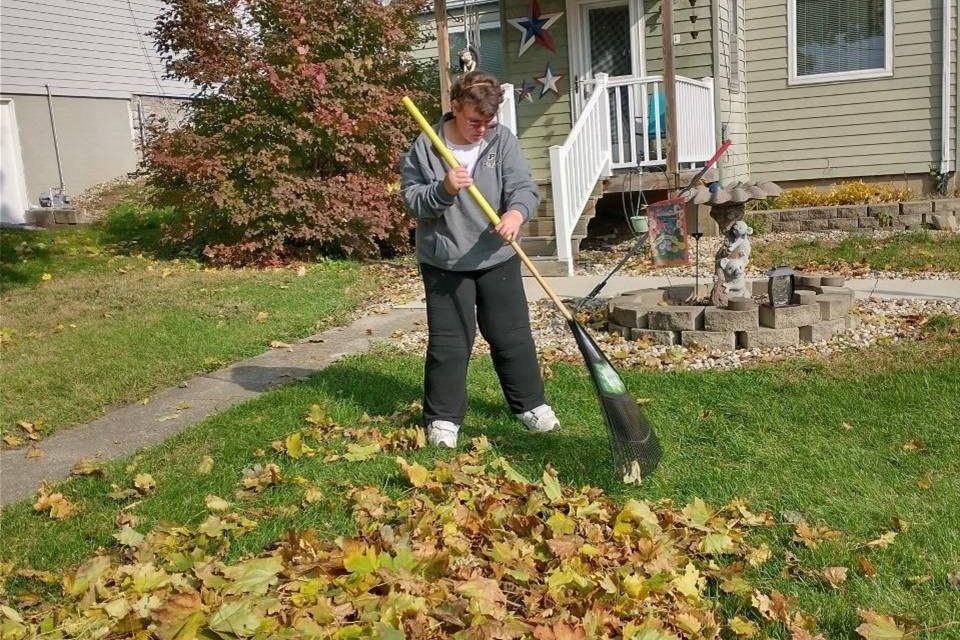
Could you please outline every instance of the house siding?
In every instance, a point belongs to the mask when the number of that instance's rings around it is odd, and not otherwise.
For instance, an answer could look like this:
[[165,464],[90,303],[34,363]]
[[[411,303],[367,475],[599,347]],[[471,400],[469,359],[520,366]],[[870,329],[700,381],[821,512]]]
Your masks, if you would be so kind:
[[40,0],[4,0],[0,5],[0,33],[3,61],[0,71],[0,84],[4,95],[44,94],[48,83],[54,95],[105,98],[130,98],[132,94],[189,97],[193,88],[185,83],[163,78],[164,66],[148,33],[164,9],[162,0]]
[[[572,125],[570,62],[567,6],[563,0],[540,0],[541,13],[563,12],[563,16],[549,28],[557,48],[555,53],[535,44],[522,57],[517,57],[522,33],[505,21],[526,14],[530,3],[506,0],[500,5],[509,82],[518,88],[524,80],[535,87],[534,102],[517,102],[518,136],[537,180],[549,179],[549,147],[564,143]],[[680,41],[675,46],[676,74],[698,79],[712,76],[712,49],[711,12],[709,3],[699,3],[693,8],[688,4],[676,5],[674,13],[674,30]],[[644,3],[645,20],[644,31],[645,72],[650,75],[662,74],[662,30],[660,24],[660,2]],[[560,95],[549,93],[541,99],[535,78],[542,76],[548,60],[553,73],[565,76],[559,83]],[[696,23],[690,21],[691,15],[697,15]],[[693,38],[692,31],[697,31],[697,37]]]
[[[137,161],[129,100],[104,98],[56,97],[53,103],[64,182],[68,194],[76,194],[92,186],[123,175],[136,169]],[[38,197],[59,184],[52,128],[45,96],[22,95],[14,97],[28,201],[33,206],[38,206]]]
[[[674,52],[675,68],[678,75],[698,79],[713,76],[712,41],[712,23],[711,6],[709,2],[699,2],[692,7],[686,2],[674,2],[674,33],[675,37]],[[647,0],[644,4],[645,23],[644,32],[646,73],[650,75],[658,75],[663,73],[661,10],[660,2]],[[691,16],[696,16],[696,22],[691,21]]]
[[718,15],[719,28],[718,55],[719,71],[714,84],[719,93],[719,108],[720,114],[718,135],[731,140],[732,146],[718,163],[721,182],[725,185],[750,180],[750,151],[748,133],[745,74],[744,70],[746,54],[744,1],[740,0],[736,18],[739,24],[734,27],[732,5],[739,0],[720,0]]
[[[786,0],[751,0],[746,7],[746,70],[748,135],[750,172],[753,179],[792,180],[844,179],[867,176],[925,174],[940,163],[942,4],[935,0],[897,0],[894,4],[893,77],[792,86],[788,84],[787,5]],[[949,141],[956,139],[956,103],[951,99]],[[956,69],[952,70],[951,92],[956,95]],[[952,50],[957,46],[956,29],[952,29]]]
[[[421,35],[425,40],[414,52],[414,59],[436,59],[438,55],[436,36],[436,25],[435,16],[432,10],[420,17],[421,29]],[[500,12],[497,2],[491,2],[473,5],[468,3],[468,12],[478,11],[481,24],[488,23],[500,23]],[[452,2],[447,2],[447,9],[448,18],[447,23],[449,29],[463,26],[463,14],[462,5],[456,5]],[[451,63],[456,66],[457,62],[458,51],[451,51]]]

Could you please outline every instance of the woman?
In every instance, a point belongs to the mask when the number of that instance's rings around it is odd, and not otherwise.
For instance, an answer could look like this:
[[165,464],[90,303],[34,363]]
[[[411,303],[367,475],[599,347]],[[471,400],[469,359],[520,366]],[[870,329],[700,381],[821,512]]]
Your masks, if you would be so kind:
[[[429,334],[425,367],[424,418],[430,443],[454,449],[467,404],[466,373],[478,322],[481,333],[490,345],[493,363],[510,409],[529,430],[546,433],[560,427],[552,408],[547,405],[529,321],[528,307],[522,284],[519,259],[507,242],[519,239],[520,228],[538,208],[539,194],[514,134],[494,121],[502,99],[502,90],[496,77],[475,70],[460,77],[451,89],[451,110],[434,128],[461,165],[457,170],[447,167],[423,133],[417,138],[403,164],[402,192],[409,210],[417,220],[416,237],[417,255],[425,288]],[[466,190],[475,183],[502,220],[494,227]]]

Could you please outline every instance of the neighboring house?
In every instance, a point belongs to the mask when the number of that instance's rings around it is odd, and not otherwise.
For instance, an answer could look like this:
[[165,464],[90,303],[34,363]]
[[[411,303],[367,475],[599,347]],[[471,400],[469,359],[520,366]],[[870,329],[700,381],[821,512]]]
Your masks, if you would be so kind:
[[176,121],[179,117],[178,105],[193,93],[189,86],[163,78],[164,66],[149,35],[164,7],[162,0],[4,0],[0,5],[0,109],[2,113],[2,223],[24,223],[27,209],[38,206],[40,197],[60,188],[61,176],[66,193],[75,195],[92,186],[137,170],[139,148],[142,120],[155,114]]
[[[860,178],[908,183],[914,190],[930,192],[947,183],[956,184],[960,129],[957,125],[960,7],[957,0],[741,0],[674,0],[674,56],[677,76],[678,144],[682,183],[689,170],[708,158],[724,138],[735,144],[711,176],[726,186],[742,181],[774,181],[781,186]],[[660,0],[539,0],[539,19],[530,21],[534,8],[532,0],[501,0],[497,5],[503,46],[502,79],[516,88],[532,88],[530,98],[515,94],[517,132],[548,205],[541,213],[564,240],[558,243],[540,225],[527,246],[556,250],[564,271],[570,268],[595,196],[605,191],[663,189],[662,59]],[[537,42],[523,48],[524,24],[547,32],[553,51]],[[468,13],[478,7],[492,17],[492,5],[467,2]],[[600,73],[607,75],[604,97],[594,90]],[[450,3],[447,15],[458,17],[463,5]],[[555,93],[544,86],[559,75]]]

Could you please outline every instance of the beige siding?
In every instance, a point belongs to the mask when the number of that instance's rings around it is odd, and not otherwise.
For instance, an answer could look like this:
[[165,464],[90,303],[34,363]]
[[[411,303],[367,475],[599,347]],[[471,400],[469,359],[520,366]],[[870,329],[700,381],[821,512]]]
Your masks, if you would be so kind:
[[[744,34],[744,0],[720,0],[719,17],[719,40],[718,44],[719,70],[715,85],[720,97],[720,121],[718,134],[724,135],[733,142],[732,146],[718,164],[721,175],[721,181],[725,185],[750,179],[749,165],[750,149],[747,130],[745,68],[746,48]],[[735,27],[731,21],[733,14],[731,9],[733,2],[739,2],[738,23]],[[733,66],[734,60],[738,57],[737,65]],[[733,56],[735,47],[737,56]]]
[[[528,85],[534,85],[532,102],[520,101],[516,102],[518,135],[536,179],[545,179],[549,177],[549,146],[563,143],[571,127],[570,70],[568,50],[568,18],[563,0],[540,0],[541,13],[565,12],[549,29],[556,46],[556,54],[534,43],[521,57],[517,56],[522,35],[519,30],[508,24],[505,20],[527,15],[529,3],[516,0],[504,0],[500,3],[508,74],[507,81],[519,87],[525,79]],[[540,85],[534,78],[542,76],[549,61],[552,73],[564,76],[557,85],[560,91],[559,96],[550,91],[540,99]]]
[[[746,73],[751,177],[755,179],[788,180],[835,179],[874,175],[924,174],[940,163],[942,3],[937,0],[897,0],[894,4],[894,77],[793,86],[788,85],[787,0],[752,0],[746,4]],[[951,99],[951,141],[956,137],[956,106]],[[956,93],[956,69],[952,73],[951,92]],[[956,47],[956,29],[951,46]]]
[[[696,79],[712,76],[712,19],[710,2],[698,2],[692,8],[688,2],[678,2],[674,1],[674,35],[679,37],[679,41],[674,47],[676,74]],[[663,70],[662,45],[662,28],[660,16],[660,2],[656,0],[645,0],[644,4],[646,21],[644,32],[645,44],[646,72],[652,75],[661,74]],[[696,15],[696,22],[691,22],[690,17]],[[695,31],[697,36],[693,37]]]
[[[421,31],[424,41],[413,54],[416,59],[436,59],[437,55],[436,30],[435,16],[432,10],[420,17]],[[481,24],[491,22],[495,23],[500,21],[500,14],[497,2],[468,4],[468,14],[476,10],[479,14]],[[447,6],[448,22],[448,29],[463,26],[463,11],[462,6],[456,6],[449,2]],[[456,66],[458,51],[451,51],[452,63]]]
[[0,5],[0,35],[3,61],[0,80],[4,94],[43,94],[48,83],[54,95],[123,98],[128,98],[133,94],[165,95],[182,97],[191,95],[192,87],[163,78],[164,66],[148,33],[154,28],[156,17],[165,9],[162,0],[65,0],[4,0]]
[[[550,28],[557,50],[555,54],[535,44],[522,57],[517,57],[521,35],[520,31],[506,23],[506,19],[519,17],[528,11],[529,2],[517,0],[503,0],[501,4],[504,38],[507,55],[508,81],[519,87],[524,79],[535,87],[534,103],[522,102],[517,103],[518,133],[536,178],[545,179],[549,177],[549,146],[564,143],[571,126],[569,40],[568,19],[564,0],[540,0],[541,13],[564,12],[563,16]],[[712,76],[711,19],[709,3],[700,2],[692,9],[688,3],[675,3],[675,32],[679,37],[679,43],[675,47],[677,74],[697,79]],[[645,40],[646,73],[651,74],[662,74],[662,53],[659,1],[645,3],[646,22]],[[549,93],[541,99],[535,78],[542,75],[549,60],[553,73],[565,76],[558,85],[561,91],[560,95]],[[698,15],[696,23],[691,22],[690,17],[694,14]],[[692,31],[698,31],[697,38],[692,38]]]
[[[74,195],[92,186],[136,170],[137,161],[129,100],[104,98],[55,97],[53,103],[64,181],[68,193]],[[38,197],[59,182],[53,137],[46,96],[17,95],[13,97],[16,109],[28,201],[35,207],[38,203]]]

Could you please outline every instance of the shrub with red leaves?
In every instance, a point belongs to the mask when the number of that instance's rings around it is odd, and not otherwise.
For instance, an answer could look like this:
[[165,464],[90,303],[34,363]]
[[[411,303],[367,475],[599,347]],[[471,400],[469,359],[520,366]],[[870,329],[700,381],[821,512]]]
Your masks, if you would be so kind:
[[424,0],[394,0],[385,6],[378,0],[170,0],[154,34],[171,76],[195,83],[199,88],[185,124],[176,129],[161,128],[146,149],[146,160],[158,205],[174,205],[179,215],[167,231],[168,240],[199,250],[212,262],[234,264],[272,264],[319,255],[373,256],[407,247],[411,223],[395,190],[398,160],[417,130],[399,101],[404,94],[436,110],[430,87],[437,74],[427,63],[416,63],[411,54],[422,36],[416,19]]

